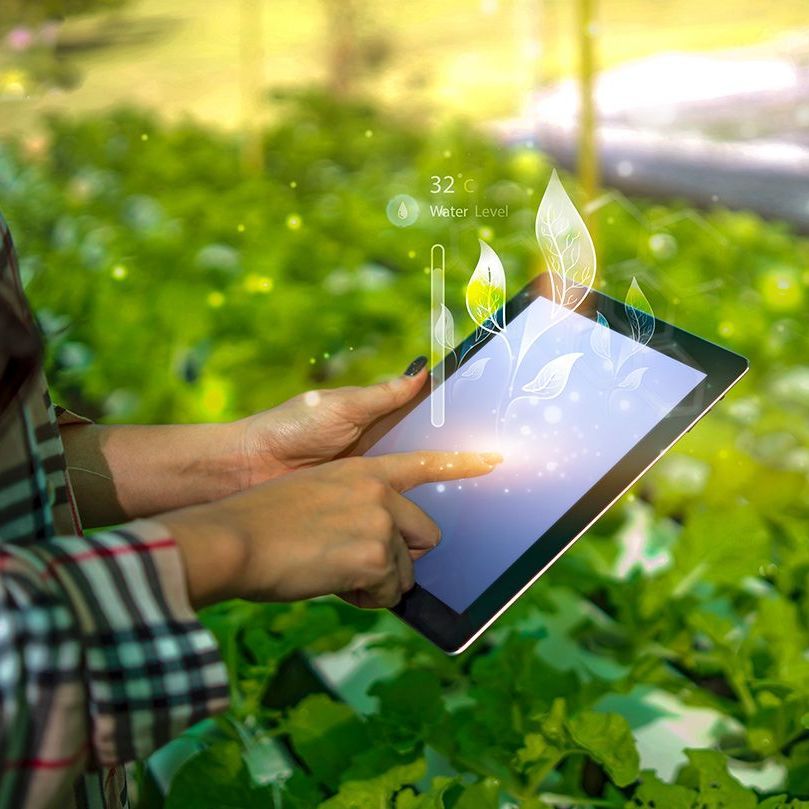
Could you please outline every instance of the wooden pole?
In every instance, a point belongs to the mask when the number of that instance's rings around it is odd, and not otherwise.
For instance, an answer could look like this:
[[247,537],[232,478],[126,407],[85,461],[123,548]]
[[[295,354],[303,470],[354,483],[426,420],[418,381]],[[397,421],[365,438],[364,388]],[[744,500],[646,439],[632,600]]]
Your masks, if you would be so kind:
[[[591,202],[598,196],[599,178],[599,164],[597,140],[597,113],[595,99],[596,58],[595,53],[597,0],[577,0],[578,18],[580,105],[578,153],[578,168],[579,178],[585,197],[585,203]],[[586,221],[595,242],[594,225],[592,221]],[[585,219],[592,220],[592,216]]]
[[264,159],[261,138],[261,95],[264,89],[263,28],[262,0],[241,0],[240,54],[241,113],[243,138],[242,161],[245,171],[249,173],[260,173],[264,167]]

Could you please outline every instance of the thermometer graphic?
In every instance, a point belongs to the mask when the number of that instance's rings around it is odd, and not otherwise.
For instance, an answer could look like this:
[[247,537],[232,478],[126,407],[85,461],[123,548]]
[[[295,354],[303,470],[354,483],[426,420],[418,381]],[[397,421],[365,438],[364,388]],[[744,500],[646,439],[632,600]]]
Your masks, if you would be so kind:
[[445,419],[444,355],[445,347],[439,339],[438,321],[442,314],[445,304],[445,249],[442,244],[437,243],[432,246],[430,256],[431,303],[431,424],[437,428],[443,426]]

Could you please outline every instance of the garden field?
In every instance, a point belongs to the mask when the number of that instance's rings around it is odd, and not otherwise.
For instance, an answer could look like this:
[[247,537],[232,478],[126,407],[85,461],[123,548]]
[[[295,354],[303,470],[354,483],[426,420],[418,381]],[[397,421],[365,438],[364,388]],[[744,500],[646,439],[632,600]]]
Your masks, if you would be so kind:
[[[809,241],[746,213],[707,212],[610,196],[593,213],[604,291],[621,297],[635,276],[658,315],[748,356],[751,373],[467,653],[449,659],[385,613],[363,612],[330,598],[289,605],[227,604],[205,612],[232,674],[233,705],[227,716],[197,726],[137,770],[134,784],[142,807],[484,809],[509,806],[662,809],[796,809],[809,806],[809,527]],[[428,130],[371,106],[306,93],[275,99],[272,126],[263,133],[264,170],[245,174],[238,137],[128,109],[75,119],[52,119],[42,130],[0,143],[1,208],[16,235],[25,284],[49,340],[48,363],[55,398],[70,408],[110,422],[226,420],[268,407],[308,388],[370,382],[399,372],[428,346],[429,281],[424,271],[434,241],[448,245],[447,296],[460,315],[464,288],[484,237],[499,252],[512,293],[542,267],[533,233],[534,215],[552,167],[532,149],[504,150],[459,121]],[[384,214],[389,198],[407,192],[427,206],[430,175],[474,175],[481,203],[510,206],[508,219],[444,221],[423,216],[410,228],[395,228]]]

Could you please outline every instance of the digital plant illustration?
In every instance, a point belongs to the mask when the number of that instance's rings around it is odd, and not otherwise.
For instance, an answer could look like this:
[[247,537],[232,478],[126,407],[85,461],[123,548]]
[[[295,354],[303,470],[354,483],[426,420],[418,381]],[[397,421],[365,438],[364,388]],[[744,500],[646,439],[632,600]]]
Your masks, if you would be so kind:
[[[480,256],[466,288],[466,308],[476,328],[473,334],[456,354],[454,317],[444,301],[433,296],[433,357],[447,352],[460,364],[473,348],[489,337],[500,338],[508,356],[509,384],[496,413],[497,429],[508,422],[512,406],[521,400],[537,401],[556,399],[564,393],[574,366],[583,355],[581,351],[567,351],[544,363],[529,381],[525,382],[515,391],[517,377],[531,350],[541,338],[576,311],[591,292],[596,280],[596,250],[585,223],[554,170],[551,175],[537,211],[535,225],[536,238],[545,261],[550,291],[550,318],[538,307],[528,307],[519,341],[513,346],[506,329],[507,282],[504,266],[494,249],[480,238]],[[623,301],[633,340],[614,352],[609,323],[600,311],[596,312],[596,325],[590,333],[589,349],[601,359],[615,390],[632,391],[641,387],[646,368],[638,367],[622,373],[628,360],[648,345],[655,331],[655,319],[651,306],[634,276]],[[478,380],[485,374],[489,358],[485,357],[470,362],[458,372],[455,384]],[[433,396],[442,399],[446,396],[442,373],[433,377]],[[443,426],[444,402],[433,409],[433,427]]]

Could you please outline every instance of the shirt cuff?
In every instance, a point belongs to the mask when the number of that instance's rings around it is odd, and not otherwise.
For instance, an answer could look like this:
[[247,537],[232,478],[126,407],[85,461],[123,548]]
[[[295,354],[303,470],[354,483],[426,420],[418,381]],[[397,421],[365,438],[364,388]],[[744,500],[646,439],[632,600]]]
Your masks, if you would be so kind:
[[72,424],[93,424],[92,420],[57,405],[54,409],[57,418],[57,422],[60,427]]
[[212,634],[202,626],[191,607],[179,550],[166,528],[156,521],[139,520],[121,527],[84,537],[57,537],[37,547],[39,553],[47,553],[47,570],[58,580],[75,615],[84,650],[92,745],[97,763],[103,766],[143,758],[192,724],[228,706],[227,674]]

